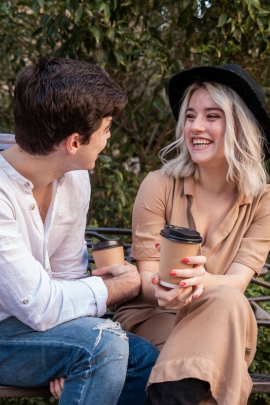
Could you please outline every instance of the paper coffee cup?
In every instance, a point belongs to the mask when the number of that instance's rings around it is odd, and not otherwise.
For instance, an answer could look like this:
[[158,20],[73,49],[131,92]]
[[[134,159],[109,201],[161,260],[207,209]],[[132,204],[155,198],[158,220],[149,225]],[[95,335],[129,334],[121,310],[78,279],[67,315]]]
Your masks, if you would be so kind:
[[200,235],[197,231],[188,228],[178,227],[171,225],[166,225],[160,233],[161,237],[161,245],[159,269],[160,284],[166,287],[174,288],[184,279],[180,277],[170,276],[171,270],[191,267],[193,266],[182,262],[185,257],[196,256],[198,252],[202,239]]
[[[112,264],[116,264],[123,265],[125,264],[123,244],[119,240],[110,240],[98,242],[92,245],[92,253],[96,267],[97,268],[108,266]],[[106,279],[112,277],[111,275],[105,275],[101,278]]]

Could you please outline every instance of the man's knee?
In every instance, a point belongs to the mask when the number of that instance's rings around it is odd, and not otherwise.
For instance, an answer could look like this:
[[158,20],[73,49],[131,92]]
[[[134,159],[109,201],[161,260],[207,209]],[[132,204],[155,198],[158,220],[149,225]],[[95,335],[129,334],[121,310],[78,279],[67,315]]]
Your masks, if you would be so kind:
[[132,369],[136,369],[143,373],[143,372],[150,373],[150,372],[156,361],[159,354],[159,352],[150,342],[145,339],[131,333],[127,333],[129,340],[129,366],[128,373],[132,372]]

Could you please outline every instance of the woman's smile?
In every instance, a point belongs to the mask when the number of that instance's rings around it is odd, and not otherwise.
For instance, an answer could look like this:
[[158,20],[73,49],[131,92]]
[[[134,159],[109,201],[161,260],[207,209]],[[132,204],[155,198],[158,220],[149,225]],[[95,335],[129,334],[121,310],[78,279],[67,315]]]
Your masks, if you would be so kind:
[[203,149],[213,143],[212,141],[204,138],[192,138],[192,145],[194,149]]
[[195,91],[191,97],[186,113],[186,120],[184,129],[186,142],[193,161],[200,165],[210,165],[210,166],[219,164],[223,165],[227,163],[224,153],[224,138],[226,126],[226,123],[224,111],[216,104],[208,91],[204,88]]

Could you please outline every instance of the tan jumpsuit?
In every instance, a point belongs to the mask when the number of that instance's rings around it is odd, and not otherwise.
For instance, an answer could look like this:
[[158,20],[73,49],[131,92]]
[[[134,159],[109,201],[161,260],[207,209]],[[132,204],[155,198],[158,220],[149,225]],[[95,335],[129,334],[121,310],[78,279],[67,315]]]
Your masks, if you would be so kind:
[[[208,287],[200,297],[178,311],[178,313],[150,305],[144,302],[140,296],[122,305],[118,310],[114,319],[120,322],[123,328],[146,338],[162,350],[149,378],[149,384],[167,381],[174,381],[189,377],[198,378],[209,382],[211,390],[201,404],[238,405],[246,405],[252,387],[252,383],[248,373],[248,367],[252,361],[256,350],[257,327],[255,318],[247,300],[238,289],[227,286]],[[213,274],[225,274],[233,262],[241,263],[249,267],[259,274],[270,249],[270,186],[266,186],[266,190],[255,198],[239,195],[235,204],[225,218],[202,247],[202,254],[207,257],[206,271]],[[193,204],[194,181],[192,177],[176,180],[163,174],[160,170],[150,173],[142,183],[134,206],[133,217],[133,243],[131,256],[139,260],[159,260],[159,254],[154,245],[160,241],[159,231],[167,224],[192,228],[200,231],[196,219],[198,215]]]

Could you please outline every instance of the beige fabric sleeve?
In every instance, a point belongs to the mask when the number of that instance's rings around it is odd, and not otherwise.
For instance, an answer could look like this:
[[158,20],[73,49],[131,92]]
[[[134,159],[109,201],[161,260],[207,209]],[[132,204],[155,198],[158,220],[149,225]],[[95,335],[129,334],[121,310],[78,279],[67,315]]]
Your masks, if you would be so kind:
[[251,224],[242,239],[239,250],[235,257],[234,262],[243,264],[249,267],[259,274],[264,264],[270,249],[270,191],[268,185],[266,190],[263,194],[256,207],[254,207],[254,213]]
[[139,190],[134,204],[132,221],[133,241],[131,252],[131,256],[139,260],[159,260],[159,253],[154,245],[160,242],[160,232],[163,228],[166,222],[165,216],[166,206],[168,198],[168,186],[170,182],[167,176],[163,176],[160,171],[156,171],[149,173],[142,183]]

